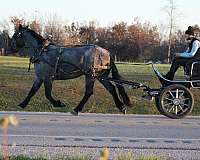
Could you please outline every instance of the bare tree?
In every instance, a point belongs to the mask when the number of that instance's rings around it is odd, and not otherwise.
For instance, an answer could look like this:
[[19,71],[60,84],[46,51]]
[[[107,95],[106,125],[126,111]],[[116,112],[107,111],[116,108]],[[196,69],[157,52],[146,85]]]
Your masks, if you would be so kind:
[[90,21],[89,24],[85,24],[80,27],[79,32],[80,39],[81,43],[85,44],[96,43],[97,37],[96,28],[97,30],[97,25],[95,21]]
[[29,25],[30,29],[34,30],[36,33],[41,34],[42,34],[42,25],[38,20],[34,20],[31,22],[29,22]]
[[26,22],[24,18],[21,18],[17,16],[12,16],[14,17],[10,17],[10,19],[12,23],[13,24],[15,29],[17,29],[19,26],[19,24],[24,25],[26,24]]
[[65,43],[63,44],[68,45],[71,46],[69,45],[79,44],[80,42],[79,30],[80,30],[78,21],[77,23],[72,22],[74,23],[71,23],[71,25],[66,25],[64,26],[65,30],[66,37],[65,39]]
[[10,37],[8,33],[8,30],[3,30],[2,34],[0,31],[0,55],[4,55],[8,52],[10,48],[9,49],[10,45]]
[[169,28],[168,43],[168,48],[167,61],[169,64],[170,60],[171,53],[172,37],[173,33],[176,26],[176,21],[178,16],[177,7],[175,3],[175,0],[164,0],[167,1],[168,4],[164,7],[164,10],[167,14],[169,18]]
[[65,38],[64,31],[64,27],[60,20],[60,16],[59,18],[56,14],[49,14],[49,15],[45,17],[44,22],[44,29],[43,33],[45,37],[49,39],[53,42],[60,45],[63,45],[64,39]]
[[3,32],[3,30],[9,32],[7,33],[12,34],[10,32],[12,27],[11,27],[10,23],[6,20],[4,20],[0,22],[0,28]]

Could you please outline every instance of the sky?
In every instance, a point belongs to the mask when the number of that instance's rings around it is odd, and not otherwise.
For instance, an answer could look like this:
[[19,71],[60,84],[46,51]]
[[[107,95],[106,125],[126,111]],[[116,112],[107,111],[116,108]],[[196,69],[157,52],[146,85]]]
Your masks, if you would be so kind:
[[[9,17],[14,16],[19,16],[24,17],[27,19],[31,19],[44,17],[49,14],[56,14],[62,21],[71,22],[83,22],[94,21],[98,22],[100,26],[108,26],[121,21],[127,22],[129,24],[133,23],[134,17],[139,17],[142,22],[148,21],[153,25],[158,25],[164,24],[166,25],[168,21],[166,13],[163,9],[164,9],[167,3],[167,0],[1,0],[0,7],[0,22],[4,20],[9,20]],[[181,29],[186,30],[187,26],[196,24],[200,25],[200,0],[174,0],[177,6],[177,10],[180,14],[177,20],[177,26]]]

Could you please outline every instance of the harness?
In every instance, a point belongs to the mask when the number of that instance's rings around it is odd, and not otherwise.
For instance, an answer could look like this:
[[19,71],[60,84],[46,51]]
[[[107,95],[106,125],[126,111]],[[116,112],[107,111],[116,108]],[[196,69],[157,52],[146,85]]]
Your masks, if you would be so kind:
[[42,48],[39,52],[39,56],[36,56],[38,57],[32,56],[29,60],[29,62],[28,73],[30,70],[31,63],[34,63],[32,64],[37,63],[40,61],[40,58],[43,52],[47,51],[49,49],[47,49],[50,44],[50,43],[47,39],[43,44]]
[[63,52],[62,53],[62,48],[60,46],[59,52],[59,56],[57,58],[55,66],[54,74],[56,74],[57,73],[58,65],[60,58]]
[[[62,47],[59,48],[59,54],[57,58],[56,57],[56,61],[55,65],[52,64],[42,57],[42,54],[48,51],[47,47],[49,46],[43,46],[39,53],[39,55],[37,57],[33,56],[29,59],[29,64],[28,71],[29,73],[31,64],[38,63],[41,61],[42,61],[47,64],[51,67],[54,68],[54,76],[55,76],[58,70],[58,64],[59,64],[60,58],[62,56],[63,50],[62,52]],[[59,69],[59,71],[66,73],[65,72],[65,71],[61,69]]]
[[[38,56],[34,57],[36,56],[32,56],[29,60],[29,64],[28,71],[29,73],[31,64],[38,63],[42,61],[43,62],[47,64],[51,67],[54,68],[54,73],[52,77],[52,78],[56,78],[55,77],[58,72],[61,72],[65,74],[70,74],[78,72],[76,71],[68,72],[63,70],[62,68],[59,68],[59,64],[61,57],[63,53],[63,47],[59,47],[59,53],[56,59],[56,61],[55,65],[51,63],[42,56],[44,54],[42,53],[48,52],[48,47],[50,44],[49,42],[48,46],[43,46],[41,50],[39,51]],[[74,64],[70,62],[67,62],[67,63],[75,68],[76,68],[84,74],[89,74],[87,73],[80,68]]]

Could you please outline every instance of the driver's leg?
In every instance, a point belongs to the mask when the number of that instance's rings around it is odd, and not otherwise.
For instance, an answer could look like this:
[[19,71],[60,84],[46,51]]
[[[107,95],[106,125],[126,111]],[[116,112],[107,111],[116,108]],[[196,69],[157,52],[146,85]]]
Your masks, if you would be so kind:
[[179,59],[174,59],[171,66],[169,71],[165,76],[166,79],[173,80],[174,76],[176,72],[180,66],[185,66],[185,65],[188,60],[187,58],[177,58]]

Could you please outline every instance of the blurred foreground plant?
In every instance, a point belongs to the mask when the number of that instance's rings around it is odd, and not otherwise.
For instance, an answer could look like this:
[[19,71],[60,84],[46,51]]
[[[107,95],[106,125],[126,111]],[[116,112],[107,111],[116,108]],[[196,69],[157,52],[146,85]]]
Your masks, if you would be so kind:
[[9,124],[16,126],[18,125],[18,121],[16,117],[14,115],[11,115],[7,116],[0,118],[0,126],[2,127],[3,131],[3,139],[2,150],[3,154],[2,152],[3,158],[5,160],[9,160],[9,156],[8,143],[8,130]]
[[109,152],[108,147],[107,149],[106,147],[101,150],[103,151],[100,151],[100,160],[108,160],[109,158]]
[[129,153],[119,155],[117,159],[118,160],[134,160],[134,156],[132,152],[127,152]]

